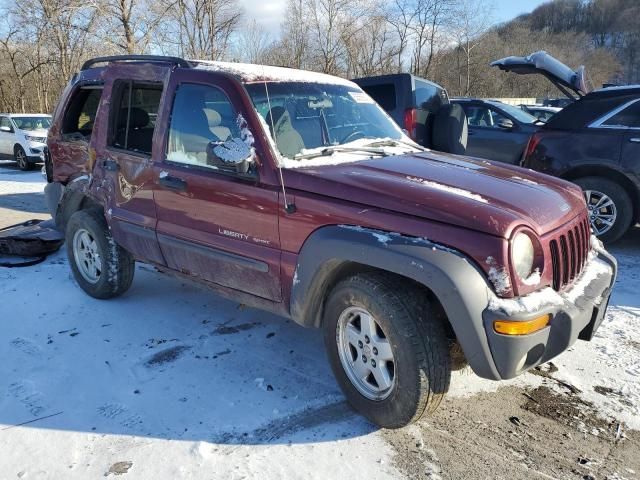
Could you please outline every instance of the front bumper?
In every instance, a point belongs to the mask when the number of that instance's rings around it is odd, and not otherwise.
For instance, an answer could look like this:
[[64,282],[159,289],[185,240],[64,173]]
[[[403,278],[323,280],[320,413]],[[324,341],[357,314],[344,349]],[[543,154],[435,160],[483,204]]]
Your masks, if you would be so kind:
[[[580,276],[568,290],[559,294],[550,289],[517,299],[493,301],[483,313],[483,323],[494,364],[501,379],[512,378],[537,365],[548,361],[566,350],[578,339],[590,340],[603,320],[617,273],[616,259],[604,250],[598,250],[594,255]],[[538,331],[527,335],[504,335],[494,331],[493,324],[495,320],[517,320],[526,321],[549,313],[551,317],[549,325]]]

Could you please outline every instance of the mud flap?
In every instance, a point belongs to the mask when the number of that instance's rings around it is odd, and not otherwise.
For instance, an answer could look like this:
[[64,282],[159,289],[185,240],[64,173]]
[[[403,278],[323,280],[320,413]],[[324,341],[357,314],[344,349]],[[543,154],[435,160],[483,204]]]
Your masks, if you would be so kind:
[[44,221],[40,220],[30,220],[23,223],[0,229],[0,267],[16,267],[33,265],[41,262],[50,254],[58,250],[64,241],[64,234],[56,229],[55,223],[51,220]]

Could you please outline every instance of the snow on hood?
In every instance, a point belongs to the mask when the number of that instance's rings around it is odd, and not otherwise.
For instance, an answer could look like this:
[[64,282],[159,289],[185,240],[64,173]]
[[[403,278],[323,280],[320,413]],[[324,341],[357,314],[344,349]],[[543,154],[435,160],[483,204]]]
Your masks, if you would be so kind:
[[227,73],[238,77],[244,82],[248,83],[262,81],[285,82],[299,82],[324,84],[343,85],[360,89],[356,84],[348,80],[330,75],[302,70],[262,65],[228,62],[193,60],[196,69],[213,71]]
[[518,225],[527,225],[540,236],[561,226],[585,211],[584,199],[579,189],[567,182],[514,166],[494,164],[477,159],[439,153],[430,151],[396,156],[381,157],[348,163],[341,163],[313,168],[283,169],[283,176],[287,187],[334,197],[370,206],[403,213],[476,230],[507,238]]

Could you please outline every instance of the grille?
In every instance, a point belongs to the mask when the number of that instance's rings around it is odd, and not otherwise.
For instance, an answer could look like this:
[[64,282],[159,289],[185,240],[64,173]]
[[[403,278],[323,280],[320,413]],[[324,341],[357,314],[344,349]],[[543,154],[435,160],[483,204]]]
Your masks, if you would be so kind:
[[557,291],[563,290],[581,273],[587,260],[588,254],[590,247],[590,227],[588,219],[585,217],[572,224],[565,230],[550,241],[550,249],[553,268],[553,288]]

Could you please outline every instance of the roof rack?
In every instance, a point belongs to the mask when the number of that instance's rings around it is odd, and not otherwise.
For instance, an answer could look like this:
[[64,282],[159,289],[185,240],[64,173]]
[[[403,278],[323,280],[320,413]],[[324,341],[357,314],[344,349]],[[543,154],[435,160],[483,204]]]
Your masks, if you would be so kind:
[[109,56],[97,57],[86,61],[82,66],[81,70],[87,70],[96,64],[103,63],[119,62],[138,61],[161,63],[173,63],[184,68],[190,68],[192,65],[187,61],[179,57],[151,55],[117,55],[115,56]]

